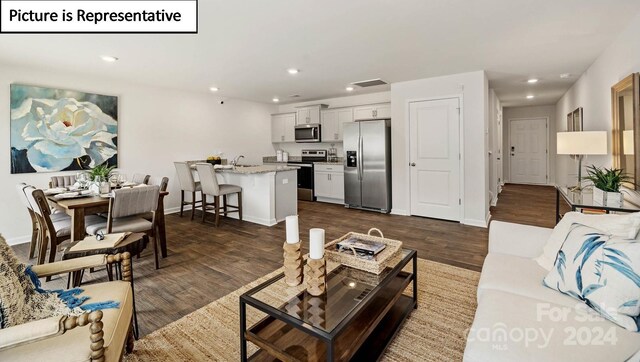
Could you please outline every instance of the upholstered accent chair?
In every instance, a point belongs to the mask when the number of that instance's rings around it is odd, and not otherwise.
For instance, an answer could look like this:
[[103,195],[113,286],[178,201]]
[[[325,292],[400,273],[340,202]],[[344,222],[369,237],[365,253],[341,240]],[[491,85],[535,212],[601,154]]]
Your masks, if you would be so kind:
[[[240,186],[228,184],[219,184],[216,177],[214,165],[207,163],[198,163],[196,166],[202,187],[202,222],[205,222],[206,209],[211,205],[215,211],[215,225],[219,227],[219,219],[221,211],[225,217],[230,212],[238,212],[239,216],[239,220],[242,220],[242,189]],[[238,205],[227,205],[227,195],[237,194]],[[211,203],[206,203],[206,195],[213,196],[215,202]],[[220,195],[223,199],[223,204],[221,205]],[[234,210],[229,210],[230,206]]]
[[0,361],[24,362],[43,361],[79,361],[112,362],[120,361],[125,350],[131,353],[134,343],[132,319],[133,315],[133,303],[131,257],[129,253],[110,255],[98,255],[33,266],[32,270],[40,277],[48,277],[81,271],[86,269],[104,266],[118,265],[122,271],[122,280],[93,284],[82,285],[83,293],[78,296],[89,296],[92,301],[114,301],[120,303],[118,308],[99,310],[85,313],[79,316],[57,316],[0,329]]
[[[177,173],[181,191],[181,196],[180,215],[182,218],[184,205],[191,205],[191,220],[194,220],[195,210],[198,204],[200,204],[202,200],[196,200],[196,193],[202,190],[200,181],[195,181],[190,166],[187,162],[174,162]],[[191,202],[185,202],[185,192],[191,192]]]
[[[106,234],[124,232],[143,232],[147,234],[152,241],[154,252],[156,269],[159,268],[158,252],[157,240],[155,230],[155,215],[157,208],[160,188],[157,184],[144,186],[118,189],[113,191],[113,196],[110,200],[108,216],[105,218],[99,215],[93,215],[86,218],[86,230],[88,234],[94,235],[100,232]],[[151,222],[143,217],[149,214],[153,215],[152,216]]]

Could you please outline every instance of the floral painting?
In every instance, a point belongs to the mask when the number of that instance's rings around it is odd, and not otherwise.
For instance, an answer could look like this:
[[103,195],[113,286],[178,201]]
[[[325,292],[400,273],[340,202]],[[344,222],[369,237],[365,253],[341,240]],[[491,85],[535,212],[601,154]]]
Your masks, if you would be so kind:
[[117,97],[87,93],[76,91],[12,84],[10,88],[11,173],[51,172],[89,169],[104,163],[117,167],[118,101]]

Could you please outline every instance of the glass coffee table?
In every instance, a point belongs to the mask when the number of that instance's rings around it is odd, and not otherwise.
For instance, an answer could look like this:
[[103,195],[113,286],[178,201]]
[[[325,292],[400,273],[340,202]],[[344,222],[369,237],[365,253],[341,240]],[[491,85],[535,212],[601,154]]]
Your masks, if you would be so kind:
[[[313,297],[304,290],[304,283],[296,287],[288,287],[284,282],[284,275],[280,274],[261,284],[240,296],[240,321],[241,361],[318,361],[377,360],[383,353],[413,309],[417,308],[417,251],[404,248],[396,262],[378,275],[341,265],[328,272],[326,294],[320,297]],[[254,308],[266,316],[247,330],[247,306]],[[256,345],[260,349],[247,357],[247,341]],[[412,283],[412,289],[407,287]]]

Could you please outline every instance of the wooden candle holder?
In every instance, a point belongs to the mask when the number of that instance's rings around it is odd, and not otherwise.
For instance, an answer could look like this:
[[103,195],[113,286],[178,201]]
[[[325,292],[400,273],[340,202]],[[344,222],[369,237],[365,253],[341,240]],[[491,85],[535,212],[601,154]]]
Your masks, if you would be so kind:
[[320,259],[313,259],[309,258],[307,261],[307,269],[305,279],[306,285],[306,289],[309,294],[313,296],[319,296],[323,295],[326,291],[326,261],[324,257]]
[[294,244],[290,244],[285,242],[283,246],[284,252],[284,281],[289,286],[296,286],[301,284],[303,279],[303,261],[301,251],[301,242]]

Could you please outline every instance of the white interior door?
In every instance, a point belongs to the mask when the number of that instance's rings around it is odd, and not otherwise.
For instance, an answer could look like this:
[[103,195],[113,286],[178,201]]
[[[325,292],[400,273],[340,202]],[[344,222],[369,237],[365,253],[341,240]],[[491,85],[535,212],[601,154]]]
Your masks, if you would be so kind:
[[410,119],[411,214],[415,215],[456,221],[460,221],[460,127],[459,98],[414,102],[410,103],[409,115]]
[[508,151],[510,155],[510,182],[516,183],[547,184],[547,118],[534,118],[532,119],[524,119],[510,120],[509,128],[510,132],[510,145]]

